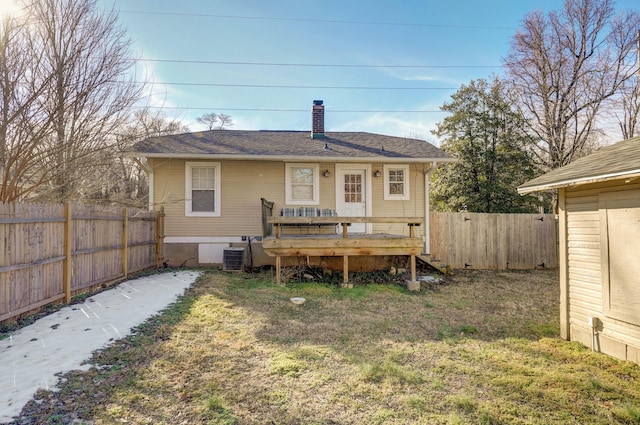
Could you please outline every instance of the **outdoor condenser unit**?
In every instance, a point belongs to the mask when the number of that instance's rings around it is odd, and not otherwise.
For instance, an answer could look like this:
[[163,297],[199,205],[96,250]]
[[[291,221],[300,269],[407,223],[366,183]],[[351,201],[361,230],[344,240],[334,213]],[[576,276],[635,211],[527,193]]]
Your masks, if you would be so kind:
[[223,271],[242,271],[244,268],[244,254],[245,248],[239,247],[241,248],[225,248],[223,252]]

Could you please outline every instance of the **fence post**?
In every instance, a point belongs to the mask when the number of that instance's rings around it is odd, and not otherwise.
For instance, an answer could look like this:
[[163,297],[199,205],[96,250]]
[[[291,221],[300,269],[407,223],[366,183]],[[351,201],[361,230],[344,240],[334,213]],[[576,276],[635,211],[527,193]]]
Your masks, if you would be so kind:
[[124,278],[128,278],[128,217],[128,210],[125,206],[123,209],[123,216],[122,239],[122,243],[123,247],[122,256],[122,267]]
[[68,304],[71,302],[71,288],[72,266],[72,208],[70,204],[66,203],[64,207],[65,222],[64,223],[64,252],[63,275],[63,290],[65,297],[65,303]]
[[157,214],[156,223],[156,267],[158,268],[162,267],[164,259],[164,216],[165,218],[164,206],[161,206],[160,210]]

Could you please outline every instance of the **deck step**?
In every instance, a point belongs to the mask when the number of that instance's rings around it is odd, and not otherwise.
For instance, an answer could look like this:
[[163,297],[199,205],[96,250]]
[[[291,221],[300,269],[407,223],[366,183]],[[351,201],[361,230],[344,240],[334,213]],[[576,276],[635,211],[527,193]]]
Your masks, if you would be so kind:
[[436,259],[432,259],[430,255],[426,254],[416,255],[416,258],[444,274],[448,274],[452,272],[448,264],[445,264],[440,261]]

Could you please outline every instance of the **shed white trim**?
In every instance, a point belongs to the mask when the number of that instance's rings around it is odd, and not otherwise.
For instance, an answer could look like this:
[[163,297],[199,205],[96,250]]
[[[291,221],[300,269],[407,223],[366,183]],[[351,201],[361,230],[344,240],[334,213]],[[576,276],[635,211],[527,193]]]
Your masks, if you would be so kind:
[[516,189],[520,195],[533,192],[542,191],[574,186],[584,184],[589,184],[602,182],[624,178],[629,179],[633,179],[640,178],[640,169],[633,170],[596,176],[589,176],[578,178],[570,179],[539,185],[527,187],[528,186],[521,186]]

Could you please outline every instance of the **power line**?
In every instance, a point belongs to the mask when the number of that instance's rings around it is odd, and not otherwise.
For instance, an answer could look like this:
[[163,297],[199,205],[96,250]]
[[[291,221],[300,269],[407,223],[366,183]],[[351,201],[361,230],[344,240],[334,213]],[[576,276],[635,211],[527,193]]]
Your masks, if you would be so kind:
[[[235,111],[258,112],[303,112],[308,113],[309,109],[290,109],[268,108],[229,108],[207,107],[172,106],[137,106],[138,109],[164,109],[187,110],[197,110],[220,111]],[[444,111],[438,110],[348,110],[330,109],[329,112],[334,113],[444,113]]]
[[214,83],[169,82],[147,83],[140,81],[136,81],[133,83],[141,84],[191,86],[200,86],[204,87],[208,86],[215,87],[258,88],[271,88],[294,89],[333,89],[356,90],[457,90],[457,87],[387,87],[365,86],[320,86],[298,85],[278,85],[242,84]]
[[162,59],[155,59],[144,58],[136,60],[144,62],[171,63],[211,64],[220,65],[238,65],[261,66],[306,67],[331,67],[354,68],[396,68],[419,69],[476,69],[499,68],[504,67],[501,65],[377,65],[355,64],[323,64],[301,63],[281,63],[259,62],[222,61],[196,60]]
[[411,27],[434,28],[459,29],[505,30],[513,31],[514,28],[509,27],[470,25],[423,24],[417,23],[362,21],[302,18],[280,17],[249,16],[196,13],[172,12],[143,11],[135,10],[120,10],[119,13],[167,16],[195,17],[204,18],[230,19],[251,20],[289,21],[294,22],[321,23],[355,25],[382,26],[400,26]]

